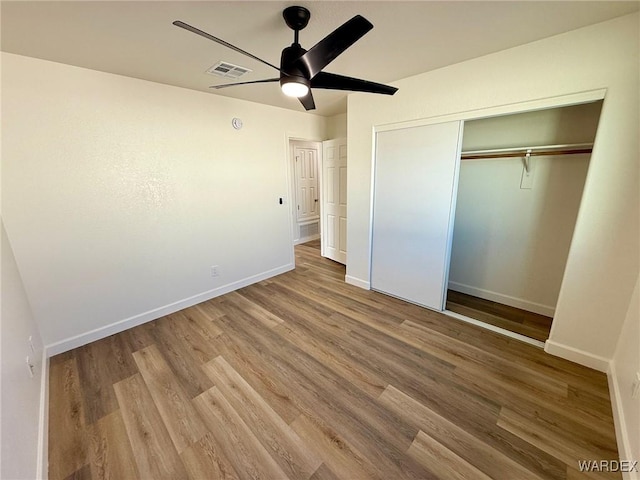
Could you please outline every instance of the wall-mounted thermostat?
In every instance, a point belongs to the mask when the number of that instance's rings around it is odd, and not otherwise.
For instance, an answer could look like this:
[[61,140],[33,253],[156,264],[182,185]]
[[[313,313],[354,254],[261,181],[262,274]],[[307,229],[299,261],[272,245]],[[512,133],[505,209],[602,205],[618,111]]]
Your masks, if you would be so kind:
[[233,118],[232,121],[232,125],[234,129],[239,130],[243,127],[243,123],[241,119],[239,118]]

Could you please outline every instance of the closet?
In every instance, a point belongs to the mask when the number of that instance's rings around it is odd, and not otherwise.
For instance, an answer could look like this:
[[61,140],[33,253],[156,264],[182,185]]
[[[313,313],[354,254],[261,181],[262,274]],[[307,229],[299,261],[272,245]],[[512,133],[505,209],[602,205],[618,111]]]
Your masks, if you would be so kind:
[[440,311],[446,310],[541,341],[547,338],[558,296],[584,186],[602,103],[597,102],[467,121],[460,121],[377,132],[374,173],[371,288]]

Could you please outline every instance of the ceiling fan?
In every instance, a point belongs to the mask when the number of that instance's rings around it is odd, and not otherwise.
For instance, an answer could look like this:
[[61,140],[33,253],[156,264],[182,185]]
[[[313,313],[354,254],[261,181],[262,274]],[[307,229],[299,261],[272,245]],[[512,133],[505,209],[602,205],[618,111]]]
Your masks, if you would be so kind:
[[297,97],[306,110],[316,109],[310,88],[342,90],[392,95],[399,89],[394,87],[369,81],[321,71],[332,61],[373,28],[372,24],[362,16],[356,15],[328,35],[309,50],[305,50],[299,43],[299,31],[306,27],[310,18],[309,10],[300,6],[289,6],[283,12],[284,21],[294,32],[294,40],[292,45],[282,50],[280,68],[225,41],[179,20],[172,22],[177,26],[206,38],[269,66],[280,72],[280,77],[219,85],[210,87],[216,89],[249,84],[279,82],[283,93],[288,96]]

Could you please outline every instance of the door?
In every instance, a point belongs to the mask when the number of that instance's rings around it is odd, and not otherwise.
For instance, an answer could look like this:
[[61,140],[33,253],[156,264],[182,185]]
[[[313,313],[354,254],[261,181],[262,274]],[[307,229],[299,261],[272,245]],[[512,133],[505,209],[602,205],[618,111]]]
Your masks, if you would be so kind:
[[318,152],[317,148],[298,145],[294,145],[295,173],[296,182],[297,220],[299,223],[319,218],[318,189]]
[[290,149],[292,165],[292,195],[294,199],[292,206],[292,217],[294,236],[294,245],[319,238],[320,234],[320,208],[319,193],[320,189],[319,166],[321,146],[320,142],[290,140]]
[[342,264],[346,264],[347,247],[346,242],[347,210],[347,148],[346,139],[323,141],[323,156],[322,179],[323,190],[322,213],[322,230],[321,255]]
[[457,121],[388,131],[377,132],[376,144],[372,247],[371,288],[441,312],[444,308],[455,205],[455,195],[462,134],[462,122]]

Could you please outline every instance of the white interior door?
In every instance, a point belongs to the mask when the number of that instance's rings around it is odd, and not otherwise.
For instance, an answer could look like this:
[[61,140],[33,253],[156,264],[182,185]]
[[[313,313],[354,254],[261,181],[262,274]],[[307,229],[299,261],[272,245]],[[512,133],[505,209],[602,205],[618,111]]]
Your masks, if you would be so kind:
[[323,141],[323,149],[322,186],[323,190],[322,201],[322,225],[321,230],[322,234],[321,249],[321,255],[346,265],[347,248],[346,243],[347,211],[347,148],[346,139]]
[[378,132],[376,140],[372,249],[371,288],[432,309],[443,310],[444,306],[455,208],[455,194],[462,135],[462,122],[457,121],[388,131]]
[[294,147],[295,172],[297,212],[296,214],[298,222],[302,222],[313,219],[317,219],[319,215],[318,169],[318,148],[295,144]]

